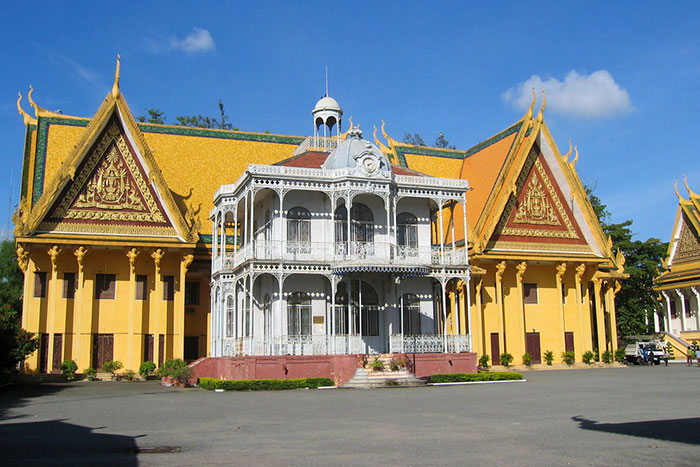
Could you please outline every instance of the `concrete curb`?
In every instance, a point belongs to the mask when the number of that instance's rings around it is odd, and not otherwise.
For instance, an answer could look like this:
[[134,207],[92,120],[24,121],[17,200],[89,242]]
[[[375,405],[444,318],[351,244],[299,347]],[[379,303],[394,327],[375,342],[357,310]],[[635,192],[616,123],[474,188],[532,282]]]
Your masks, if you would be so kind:
[[428,383],[427,386],[443,386],[466,385],[478,385],[483,384],[506,383],[516,383],[527,382],[526,378],[521,380],[513,380],[491,381],[487,381],[465,382],[458,382],[436,383]]

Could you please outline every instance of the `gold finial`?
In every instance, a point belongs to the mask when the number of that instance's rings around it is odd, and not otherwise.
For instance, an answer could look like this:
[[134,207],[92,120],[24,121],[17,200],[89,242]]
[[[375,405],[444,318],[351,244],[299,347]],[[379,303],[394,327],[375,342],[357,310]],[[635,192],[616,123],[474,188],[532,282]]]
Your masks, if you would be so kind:
[[568,142],[569,144],[569,150],[566,154],[562,156],[562,160],[563,159],[568,162],[569,158],[572,153],[572,141],[570,138]]
[[377,128],[375,124],[373,127],[374,128],[373,135],[375,143],[379,146],[380,150],[385,154],[388,154],[390,151],[390,149],[380,141],[377,137]]
[[699,195],[693,192],[689,187],[687,183],[687,178],[686,174],[683,174],[684,182],[685,187],[691,197],[697,198]]
[[569,165],[572,167],[570,168],[574,168],[576,163],[577,162],[579,157],[579,153],[576,145],[574,148],[575,154],[574,158],[573,160],[569,162]]
[[537,117],[537,121],[540,123],[544,122],[543,121],[543,113],[546,107],[546,96],[544,88],[542,91],[543,99],[543,103],[538,113]]
[[117,97],[118,97],[120,92],[119,88],[120,72],[120,56],[121,55],[117,54],[117,58],[115,75],[114,82],[112,90],[112,96],[116,98]]
[[354,126],[352,118],[352,116],[350,116],[349,119],[350,126],[348,130],[345,132],[341,134],[341,139],[343,139],[343,140],[347,138],[347,136],[353,128]]
[[28,99],[30,106],[34,108],[35,113],[35,117],[38,117],[39,115],[40,110],[44,110],[35,103],[32,97],[33,92],[34,90],[32,85],[30,84],[29,86]]
[[620,249],[618,248],[615,259],[615,262],[617,266],[619,273],[623,274],[625,269],[624,266],[626,260],[624,255]]
[[677,180],[674,180],[674,190],[678,198],[679,198],[679,202],[683,202],[686,203],[689,202],[683,198],[680,194],[677,187],[678,185],[678,184]]
[[533,96],[532,101],[530,107],[529,107],[525,117],[528,120],[532,120],[533,116],[533,111],[536,100],[536,96],[535,87],[533,87],[532,90],[532,94]]
[[21,92],[18,92],[17,107],[19,114],[23,116],[24,124],[27,125],[31,123],[36,121],[22,108],[20,103],[22,98]]

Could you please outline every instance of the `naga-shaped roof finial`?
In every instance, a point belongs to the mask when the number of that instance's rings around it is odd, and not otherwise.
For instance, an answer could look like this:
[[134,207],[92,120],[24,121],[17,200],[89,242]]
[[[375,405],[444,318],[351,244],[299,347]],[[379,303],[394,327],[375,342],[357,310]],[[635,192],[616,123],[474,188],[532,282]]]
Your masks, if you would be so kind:
[[21,92],[18,92],[17,107],[19,114],[23,116],[25,126],[26,125],[30,123],[36,123],[36,120],[34,119],[22,108],[20,103],[22,98]]
[[699,195],[692,191],[689,187],[687,183],[687,178],[686,174],[683,174],[684,182],[685,187],[691,197],[696,198],[700,197],[699,196]]
[[544,88],[542,91],[543,99],[543,103],[538,113],[537,117],[537,121],[540,123],[544,122],[543,121],[543,113],[546,107],[546,96]]
[[674,180],[674,190],[676,194],[679,199],[679,202],[682,202],[687,203],[688,201],[683,198],[680,194],[677,187],[678,187],[678,183],[677,180]]
[[119,96],[120,92],[119,88],[120,72],[120,56],[121,55],[117,54],[117,58],[115,75],[114,82],[112,90],[112,96],[115,98]]
[[532,90],[532,94],[533,96],[532,101],[529,107],[525,117],[528,120],[532,120],[533,116],[533,111],[536,100],[536,96],[535,87],[533,87]]

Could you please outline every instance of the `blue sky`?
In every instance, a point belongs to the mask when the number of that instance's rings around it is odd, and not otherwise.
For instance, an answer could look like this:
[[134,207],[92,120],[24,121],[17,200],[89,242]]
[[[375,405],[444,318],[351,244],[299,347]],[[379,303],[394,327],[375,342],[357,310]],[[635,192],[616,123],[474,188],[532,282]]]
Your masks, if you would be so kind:
[[385,120],[387,132],[397,140],[406,132],[418,132],[430,143],[440,131],[455,146],[465,150],[512,124],[524,114],[523,102],[532,84],[548,89],[546,120],[562,152],[567,152],[570,138],[580,151],[577,169],[584,183],[592,184],[617,223],[631,218],[637,238],[669,239],[678,203],[672,184],[687,174],[690,188],[700,192],[700,169],[695,141],[700,120],[700,3],[694,2],[340,2],[341,7],[329,2],[128,2],[38,2],[29,8],[25,2],[5,3],[0,21],[2,72],[0,76],[0,150],[4,168],[0,177],[0,228],[9,225],[7,201],[18,202],[24,127],[15,105],[18,91],[25,95],[32,83],[37,104],[72,115],[91,117],[112,85],[116,53],[121,53],[121,88],[135,116],[158,106],[172,123],[176,116],[194,114],[217,115],[217,100],[222,99],[232,123],[243,130],[308,136],[312,131],[311,108],[324,92],[324,69],[328,65],[331,94],[371,138],[371,128]]

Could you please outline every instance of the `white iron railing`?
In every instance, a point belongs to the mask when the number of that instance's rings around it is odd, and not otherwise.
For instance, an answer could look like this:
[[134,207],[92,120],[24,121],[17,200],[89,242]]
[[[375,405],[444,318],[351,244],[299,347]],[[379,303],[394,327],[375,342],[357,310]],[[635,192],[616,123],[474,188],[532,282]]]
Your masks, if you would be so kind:
[[450,335],[428,334],[393,334],[389,336],[389,345],[391,353],[440,353],[445,352],[452,353],[467,352],[471,351],[471,342],[470,335]]
[[378,353],[382,352],[380,338],[376,336],[344,335],[292,335],[288,336],[259,338],[252,337],[234,338],[222,338],[221,356],[277,355],[317,355],[348,354],[361,354]]
[[429,266],[463,266],[467,264],[463,248],[453,250],[449,247],[440,248],[439,246],[414,247],[378,242],[310,242],[288,241],[258,240],[251,243],[247,243],[234,252],[227,252],[224,262],[215,261],[213,266],[221,269],[232,270],[247,261],[256,260],[316,262],[325,263],[331,263],[335,266],[342,266],[344,262],[348,264],[359,263],[374,265]]

